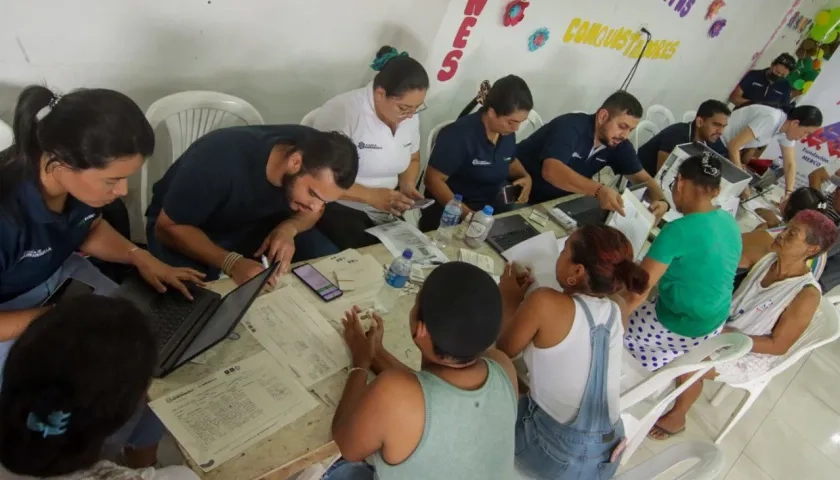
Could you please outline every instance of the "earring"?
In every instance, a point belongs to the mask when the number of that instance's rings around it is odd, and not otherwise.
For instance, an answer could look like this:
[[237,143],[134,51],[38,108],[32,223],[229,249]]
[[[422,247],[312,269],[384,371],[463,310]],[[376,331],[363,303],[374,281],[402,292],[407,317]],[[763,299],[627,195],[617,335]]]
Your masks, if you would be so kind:
[[577,285],[576,284],[577,282],[576,278],[572,277],[568,277],[567,280],[567,284],[571,286]]

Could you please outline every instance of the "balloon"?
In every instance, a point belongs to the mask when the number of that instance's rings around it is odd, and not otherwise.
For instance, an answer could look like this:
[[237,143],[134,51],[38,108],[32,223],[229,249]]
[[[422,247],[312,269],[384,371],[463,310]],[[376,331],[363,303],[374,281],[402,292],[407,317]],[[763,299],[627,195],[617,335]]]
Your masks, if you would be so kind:
[[813,84],[814,82],[812,81],[808,81],[810,82],[805,82],[804,87],[803,85],[802,91],[803,93],[807,93]]
[[835,30],[830,32],[826,38],[824,39],[824,43],[830,43],[828,44],[835,42],[840,34],[839,32]]
[[817,52],[817,59],[821,59],[823,58],[825,53],[823,49],[821,48],[819,48]]
[[811,30],[809,34],[810,38],[811,38],[819,43],[828,43],[823,40],[829,35],[830,29],[826,26],[814,26]]
[[796,90],[802,90],[805,84],[805,81],[802,79],[798,79],[794,81],[793,86]]
[[820,11],[816,16],[814,20],[815,25],[821,26],[826,25],[830,22],[831,18],[831,14],[827,11]]
[[821,68],[821,61],[818,59],[813,61],[813,68],[816,70],[820,70]]

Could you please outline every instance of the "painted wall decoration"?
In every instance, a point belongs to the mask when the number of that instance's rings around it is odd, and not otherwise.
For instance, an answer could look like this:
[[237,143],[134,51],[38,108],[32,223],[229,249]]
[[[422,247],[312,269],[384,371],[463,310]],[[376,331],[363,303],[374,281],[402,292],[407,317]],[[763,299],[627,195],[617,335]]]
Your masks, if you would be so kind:
[[[637,29],[621,27],[615,28],[596,22],[585,21],[580,18],[575,18],[569,24],[563,37],[563,43],[569,43],[584,44],[599,48],[608,48],[621,51],[623,55],[634,59],[639,57],[645,38]],[[676,52],[680,42],[667,40],[654,40],[649,43],[644,53],[644,58],[668,60],[672,58]]]
[[509,2],[506,8],[503,23],[506,26],[515,26],[524,18],[525,10],[530,4],[529,2],[522,0],[516,0]]
[[706,20],[710,20],[714,18],[717,14],[726,4],[724,0],[713,0],[710,4],[707,10],[705,17]]
[[753,55],[751,63],[744,73],[755,68],[755,66],[758,60],[763,54],[766,49],[775,39],[778,34],[779,30],[781,30],[795,13],[797,8],[801,4],[801,0],[795,0],[779,24],[760,51],[757,52]]
[[529,37],[528,44],[529,51],[533,52],[544,46],[547,41],[548,41],[550,33],[547,28],[543,27],[538,29]]
[[801,34],[807,30],[813,25],[814,21],[811,19],[802,15],[801,12],[796,12],[787,23],[788,28],[796,31]]
[[727,21],[724,19],[716,19],[709,28],[708,35],[711,38],[716,38],[721,32],[726,25]]
[[441,67],[437,74],[438,81],[443,82],[451,80],[455,75],[458,69],[460,59],[463,57],[463,50],[467,45],[467,41],[473,27],[477,24],[477,20],[486,6],[487,0],[466,0],[464,13],[464,17],[454,38],[452,44],[453,49],[447,53],[442,62]]
[[662,0],[670,6],[678,13],[680,17],[685,17],[690,11],[696,0]]

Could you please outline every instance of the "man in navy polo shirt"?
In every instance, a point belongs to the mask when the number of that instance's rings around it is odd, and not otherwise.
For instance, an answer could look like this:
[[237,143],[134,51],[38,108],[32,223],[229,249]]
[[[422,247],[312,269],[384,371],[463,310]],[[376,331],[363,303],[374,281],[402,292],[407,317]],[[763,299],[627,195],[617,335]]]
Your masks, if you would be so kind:
[[729,99],[737,107],[747,103],[761,103],[779,106],[787,106],[791,100],[791,86],[786,78],[796,65],[795,57],[785,52],[776,58],[769,68],[752,70],[746,74],[732,93]]
[[593,176],[608,165],[617,174],[626,176],[632,183],[646,183],[652,200],[651,211],[658,216],[664,215],[668,207],[661,190],[652,177],[644,170],[628,137],[640,120],[643,112],[642,106],[635,97],[624,91],[617,91],[609,97],[594,115],[573,113],[557,117],[520,143],[517,150],[517,156],[533,179],[530,203],[536,204],[575,193],[596,197],[604,209],[623,213],[623,202],[618,192],[593,180]]
[[697,111],[696,118],[691,122],[681,122],[670,125],[653,137],[638,149],[638,156],[644,168],[651,176],[655,176],[676,146],[692,142],[701,142],[724,157],[728,157],[728,151],[720,139],[731,115],[731,111],[724,103],[717,100],[707,100],[701,104]]
[[148,218],[147,233],[149,248],[154,255],[174,265],[190,266],[207,274],[206,279],[211,280],[224,272],[240,285],[265,269],[259,256],[265,254],[269,262],[279,262],[284,272],[291,262],[337,253],[338,248],[313,227],[320,217],[325,203],[337,200],[353,183],[358,171],[358,151],[350,139],[339,132],[322,132],[300,125],[265,125],[227,128],[210,132],[190,146],[153,187],[153,197],[146,214]]

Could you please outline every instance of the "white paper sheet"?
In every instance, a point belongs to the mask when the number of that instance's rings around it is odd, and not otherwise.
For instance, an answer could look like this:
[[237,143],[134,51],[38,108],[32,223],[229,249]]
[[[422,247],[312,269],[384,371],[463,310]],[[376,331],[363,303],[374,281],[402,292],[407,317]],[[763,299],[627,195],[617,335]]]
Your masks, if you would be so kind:
[[491,257],[466,249],[460,249],[459,256],[460,261],[471,264],[480,268],[486,272],[492,275],[495,273],[495,262]]
[[533,288],[546,287],[562,290],[556,279],[555,266],[560,253],[558,242],[554,233],[549,231],[522,242],[502,253],[503,257],[508,261],[518,263],[526,267],[530,268],[535,280]]
[[152,409],[162,422],[200,467],[205,471],[210,471],[286,425],[294,421],[320,404],[300,385],[266,352],[260,353],[234,364],[203,379],[160,398],[149,404]]
[[625,215],[616,214],[611,214],[606,224],[615,228],[624,233],[632,245],[634,254],[634,258],[638,259],[644,245],[648,238],[651,229],[654,225],[656,220],[654,215],[645,207],[631,191],[625,190],[622,194]]
[[321,260],[313,264],[316,269],[329,278],[333,276],[337,278],[351,278],[353,283],[353,290],[345,291],[342,296],[329,302],[325,302],[313,294],[303,285],[297,287],[302,294],[317,306],[322,315],[336,328],[340,326],[344,313],[355,306],[365,309],[372,307],[377,293],[384,284],[384,269],[372,255],[363,255],[355,250],[346,250]]
[[378,238],[394,257],[400,256],[407,249],[411,249],[413,253],[412,261],[417,263],[448,262],[449,260],[443,252],[435,246],[429,238],[413,225],[403,221],[398,221],[366,229],[366,232]]
[[248,311],[242,322],[245,327],[280,364],[288,368],[298,381],[308,388],[348,366],[350,359],[343,339],[332,325],[294,288],[286,286],[256,299]]

